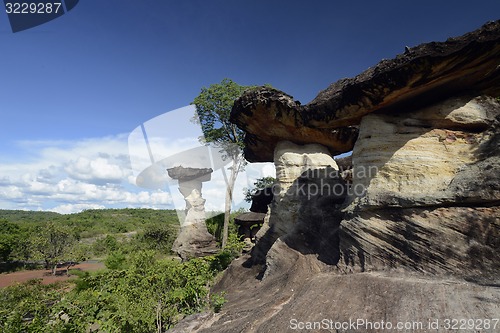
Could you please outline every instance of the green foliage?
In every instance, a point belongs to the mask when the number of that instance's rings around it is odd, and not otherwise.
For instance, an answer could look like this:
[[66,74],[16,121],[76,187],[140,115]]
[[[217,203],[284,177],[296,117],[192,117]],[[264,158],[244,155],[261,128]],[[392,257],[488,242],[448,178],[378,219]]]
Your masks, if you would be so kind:
[[252,201],[252,197],[257,191],[262,190],[273,185],[275,183],[276,179],[273,177],[263,177],[256,180],[253,185],[254,185],[253,188],[244,188],[245,200],[245,201],[250,203]]
[[228,148],[228,144],[234,144],[238,147],[243,148],[243,142],[244,132],[234,124],[230,122],[230,115],[234,102],[247,89],[251,86],[242,86],[229,79],[223,79],[221,83],[202,88],[201,93],[194,99],[193,103],[196,107],[197,117],[194,118],[201,126],[204,136],[205,143],[214,143],[217,147]]
[[155,250],[159,251],[166,254],[170,254],[173,243],[177,237],[179,226],[159,222],[161,223],[148,224],[150,225],[146,226],[142,232],[138,234],[137,241],[141,244],[144,249]]
[[52,266],[54,269],[53,273],[55,274],[55,265],[60,261],[71,260],[70,249],[76,241],[71,229],[67,226],[66,226],[52,222],[50,222],[43,226],[42,226],[36,234],[31,235],[30,240],[31,244],[32,258],[44,260],[47,264]]
[[232,253],[231,254],[233,258],[231,260],[241,255],[242,251],[245,246],[245,242],[241,241],[240,236],[236,233],[232,232],[234,233],[230,233],[228,237],[228,241],[224,250],[230,253]]
[[3,332],[84,332],[93,324],[97,324],[102,332],[151,332],[170,328],[183,316],[212,307],[216,312],[220,310],[225,301],[223,295],[210,295],[209,287],[215,275],[225,266],[221,255],[181,262],[167,259],[157,260],[155,251],[140,251],[128,257],[126,269],[108,270],[95,273],[80,273],[74,289],[66,288],[62,290],[61,286],[42,286],[39,282],[0,289],[0,326]]
[[15,224],[7,221],[8,220],[0,220],[0,261],[10,261],[11,255],[17,246],[20,240],[21,235],[21,231],[19,227]]
[[135,209],[127,208],[125,209],[110,209],[88,210],[78,213],[66,215],[51,212],[0,210],[0,220],[4,219],[19,226],[22,231],[42,225],[45,223],[51,222],[70,227],[76,239],[92,238],[101,235],[122,233],[141,229],[152,222],[160,222],[172,225],[179,225],[176,210]]
[[124,269],[125,267],[125,262],[126,258],[125,254],[121,251],[117,250],[119,251],[114,251],[110,253],[107,257],[105,261],[105,266],[109,269],[113,270]]
[[[114,251],[121,250],[125,253],[142,249],[156,249],[166,254],[170,253],[171,246],[178,232],[179,225],[176,210],[128,209],[106,209],[104,210],[88,210],[77,214],[63,215],[55,213],[0,210],[0,263],[0,270],[5,271],[37,261],[46,260],[52,262],[59,260],[81,261],[95,256],[103,257]],[[50,235],[49,230],[58,231],[64,230],[67,237]],[[124,231],[134,231],[127,235],[119,234]],[[53,243],[52,250],[49,249],[49,243]],[[58,254],[53,253],[57,250]]]
[[47,332],[49,323],[51,319],[54,305],[61,300],[61,290],[64,284],[60,284],[48,286],[42,285],[40,280],[31,280],[24,284],[10,287],[0,290],[0,325],[1,331],[5,333],[24,332]]
[[106,235],[106,237],[97,239],[94,243],[93,246],[93,253],[98,256],[118,250],[119,246],[117,239],[114,236],[110,235]]
[[211,303],[215,313],[219,313],[222,307],[225,303],[226,301],[225,296],[225,292],[223,292],[219,294],[213,294],[211,297]]
[[[230,213],[230,221],[228,231],[228,241],[226,247],[230,246],[230,252],[234,249],[239,247],[244,248],[244,243],[240,241],[238,234],[238,226],[234,222],[234,218],[240,214],[244,212],[244,209],[238,209],[240,210]],[[224,214],[218,214],[206,220],[207,230],[214,236],[219,244],[222,240],[222,231],[224,220]],[[238,252],[241,254],[241,251]],[[243,244],[242,246],[239,245]]]
[[222,234],[224,219],[224,215],[225,214],[222,213],[215,215],[205,220],[208,232],[214,236],[219,243],[222,239]]
[[[51,258],[52,262],[59,260],[79,261],[90,257],[97,248],[106,258],[105,262],[107,269],[95,272],[70,271],[76,278],[62,284],[46,286],[37,281],[0,289],[0,332],[86,332],[91,325],[98,326],[101,332],[162,332],[171,327],[185,315],[211,308],[219,312],[225,301],[223,295],[210,295],[210,287],[215,276],[227,267],[240,252],[236,230],[236,226],[232,225],[228,245],[225,250],[213,256],[183,262],[165,258],[177,233],[178,225],[176,216],[146,210],[145,216],[157,215],[151,219],[142,219],[141,214],[133,215],[135,228],[139,232],[125,235],[113,234],[78,242],[78,233],[82,234],[86,230],[70,223],[77,221],[74,216],[66,216],[47,221],[40,217],[37,222],[20,220],[14,213],[8,213],[14,219],[8,223],[0,222],[0,226],[7,236],[19,233],[19,240],[13,253],[24,255],[30,260]],[[108,222],[101,220],[111,216],[109,211],[94,211],[79,215],[83,224],[90,220],[100,230],[108,230]],[[116,217],[131,218],[128,210],[111,212]],[[37,215],[22,213],[21,217]]]

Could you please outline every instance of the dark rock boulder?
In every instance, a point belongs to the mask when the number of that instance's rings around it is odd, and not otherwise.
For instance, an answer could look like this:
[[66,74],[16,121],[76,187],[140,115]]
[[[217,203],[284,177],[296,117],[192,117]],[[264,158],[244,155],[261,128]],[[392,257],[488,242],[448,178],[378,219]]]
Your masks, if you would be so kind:
[[268,205],[272,202],[273,196],[273,186],[269,186],[261,190],[256,191],[256,192],[252,197],[252,204],[249,210],[252,212],[259,213],[267,213],[268,211]]

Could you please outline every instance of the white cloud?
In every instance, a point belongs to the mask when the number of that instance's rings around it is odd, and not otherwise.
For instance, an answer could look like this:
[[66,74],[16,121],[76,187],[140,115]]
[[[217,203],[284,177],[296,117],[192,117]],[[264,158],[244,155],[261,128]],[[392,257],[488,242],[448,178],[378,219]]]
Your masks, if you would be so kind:
[[[146,141],[139,126],[130,136],[126,134],[99,138],[90,138],[78,140],[40,141],[26,141],[18,142],[16,155],[0,156],[0,209],[50,210],[65,213],[71,213],[85,209],[96,208],[142,207],[164,209],[169,208],[184,209],[185,203],[178,190],[177,181],[171,180],[159,189],[149,190],[136,186],[136,176],[152,164]],[[193,131],[176,125],[164,118],[159,118],[162,122],[156,123],[156,117],[154,122],[147,124],[148,139],[155,163],[166,157],[176,156],[169,163],[179,163],[178,158],[185,158],[190,163],[205,163],[216,156],[212,150],[210,156],[198,155],[199,151],[186,150],[200,147],[197,137]],[[203,184],[203,197],[207,199],[206,210],[223,210],[226,185],[220,169],[223,165],[217,165],[212,175],[212,180]],[[248,172],[240,173],[234,192],[234,204],[239,205],[243,199],[243,188],[252,184],[254,179],[261,177],[266,173],[262,166],[247,165]],[[163,164],[159,168],[159,174],[168,166]],[[163,125],[171,127],[170,131],[164,132]],[[162,136],[162,132],[169,135]]]
[[130,174],[130,170],[124,170],[122,166],[112,162],[108,158],[99,157],[92,160],[81,156],[76,160],[72,160],[66,165],[65,170],[69,176],[75,179],[97,184],[108,183],[119,183]]
[[71,213],[91,208],[124,207],[173,208],[170,194],[166,191],[146,191],[130,184],[135,182],[130,165],[126,135],[119,135],[114,137],[95,138],[70,141],[23,141],[18,144],[18,156],[9,156],[0,160],[7,161],[0,164],[0,208],[11,209],[48,210],[64,213]]

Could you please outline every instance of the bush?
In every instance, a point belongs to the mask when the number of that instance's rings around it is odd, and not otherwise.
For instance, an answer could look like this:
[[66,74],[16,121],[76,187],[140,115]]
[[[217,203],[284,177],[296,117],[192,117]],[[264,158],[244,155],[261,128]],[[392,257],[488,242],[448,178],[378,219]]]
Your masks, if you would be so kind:
[[125,266],[126,256],[120,251],[112,251],[107,257],[104,263],[107,268],[112,270],[116,270],[125,268]]
[[162,223],[149,224],[151,225],[146,226],[142,233],[139,233],[137,239],[143,248],[150,250],[156,250],[161,252],[165,254],[170,254],[173,243],[177,237],[178,231],[178,226],[170,224]]
[[93,245],[93,251],[95,255],[101,255],[113,252],[113,251],[117,251],[119,247],[119,244],[117,240],[114,236],[110,235],[106,235],[106,237],[98,239],[97,239]]

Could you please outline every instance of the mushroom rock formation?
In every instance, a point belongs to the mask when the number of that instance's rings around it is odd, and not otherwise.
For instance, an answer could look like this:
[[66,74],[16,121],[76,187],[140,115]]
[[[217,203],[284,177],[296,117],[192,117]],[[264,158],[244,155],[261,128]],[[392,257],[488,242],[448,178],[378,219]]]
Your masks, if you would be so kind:
[[[323,91],[309,104],[302,106],[287,95],[269,87],[248,91],[235,102],[230,118],[246,132],[245,155],[250,161],[269,161],[272,150],[279,180],[281,170],[305,169],[306,161],[295,161],[295,167],[283,167],[280,162],[281,155],[296,148],[281,148],[282,143],[322,147],[324,155],[352,149],[352,182],[344,205],[338,243],[342,269],[360,271],[390,267],[405,267],[413,270],[456,274],[463,277],[476,277],[480,272],[500,270],[499,245],[493,236],[499,234],[500,171],[498,135],[500,118],[499,96],[500,92],[500,20],[486,24],[474,32],[439,43],[428,43],[413,48],[391,60],[385,60],[352,79],[343,79]],[[262,238],[262,245],[256,244],[254,256],[259,263],[276,238],[286,238],[296,224],[312,218],[299,215],[301,196],[284,197],[277,195],[271,207],[270,224],[274,238],[259,237],[267,228],[265,223],[256,238]],[[281,177],[285,189],[300,177],[297,172]],[[326,242],[319,233],[315,242]]]
[[255,237],[257,233],[260,229],[263,223],[267,213],[260,213],[251,211],[240,214],[234,219],[234,223],[239,226],[238,230],[238,234],[243,240],[246,244],[244,251],[247,252],[253,247]]
[[[294,330],[293,320],[302,325],[324,323],[326,317],[343,324],[357,318],[372,322],[419,322],[423,325],[406,331],[449,331],[441,326],[430,327],[430,322],[443,323],[448,318],[497,318],[500,307],[500,90],[500,21],[488,23],[476,31],[438,43],[430,43],[407,49],[405,53],[391,60],[385,60],[352,79],[344,79],[333,84],[307,105],[302,106],[284,93],[265,87],[248,91],[234,105],[230,118],[245,132],[245,156],[250,161],[275,161],[279,187],[250,257],[233,263],[215,288],[214,292],[226,290],[228,300],[221,312],[195,325],[203,332],[273,332]],[[348,169],[352,184],[344,184],[335,172],[338,166],[329,155],[352,150],[352,163],[342,160],[341,166]],[[378,332],[383,330],[364,326],[352,328],[321,326],[325,331]],[[314,191],[314,196],[310,189],[327,188],[344,186],[345,192]],[[468,331],[480,331],[479,326]]]
[[172,250],[177,253],[184,260],[195,257],[199,257],[213,254],[217,252],[215,237],[208,232],[205,222],[206,218],[204,205],[206,201],[201,196],[202,183],[211,179],[211,174],[213,170],[209,168],[191,168],[179,166],[173,168],[167,169],[168,175],[173,179],[177,179],[179,183],[179,190],[184,197],[186,204],[186,213],[184,221],[181,221],[181,225],[180,232],[173,245]]
[[323,91],[310,103],[302,106],[290,96],[275,89],[264,87],[248,91],[235,102],[231,115],[231,120],[246,132],[245,145],[245,158],[251,162],[261,162],[272,161],[275,145],[282,140],[288,140],[298,144],[317,143],[324,145],[334,154],[351,151],[357,136],[357,128],[363,116],[382,109],[387,111],[416,106],[466,91],[495,96],[500,95],[500,69],[498,60],[500,56],[500,20],[487,24],[475,31],[457,38],[451,38],[444,42],[423,44],[413,48],[391,60],[385,60],[354,78],[340,80]]

